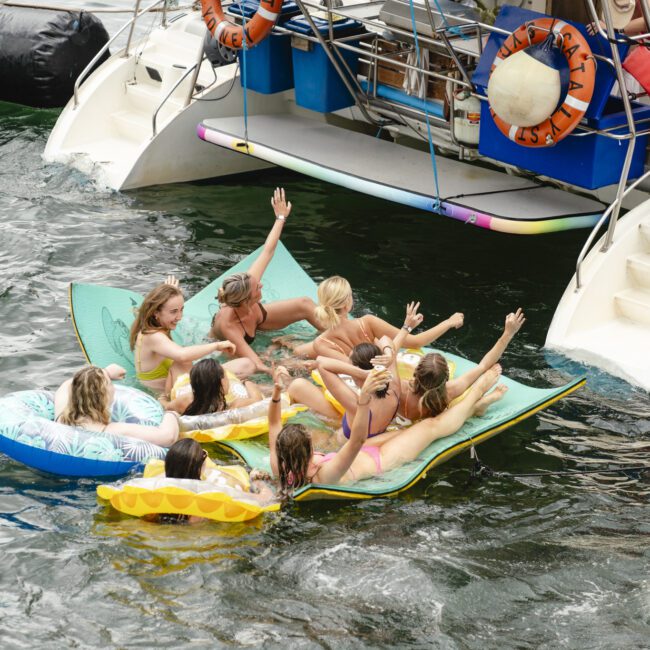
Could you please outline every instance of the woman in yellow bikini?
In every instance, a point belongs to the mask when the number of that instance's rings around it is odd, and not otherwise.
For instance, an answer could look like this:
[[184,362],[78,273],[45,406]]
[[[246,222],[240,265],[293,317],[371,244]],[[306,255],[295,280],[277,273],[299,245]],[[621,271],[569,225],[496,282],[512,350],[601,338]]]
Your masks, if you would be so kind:
[[[140,307],[130,332],[130,345],[135,357],[136,377],[146,386],[157,392],[169,393],[176,380],[181,374],[189,372],[194,361],[215,352],[235,352],[235,346],[229,340],[182,347],[171,339],[171,333],[182,319],[184,306],[184,299],[176,278],[170,277],[165,284],[160,285],[148,293]],[[238,359],[225,363],[224,367],[241,376],[252,373],[254,369],[251,363],[246,360]]]

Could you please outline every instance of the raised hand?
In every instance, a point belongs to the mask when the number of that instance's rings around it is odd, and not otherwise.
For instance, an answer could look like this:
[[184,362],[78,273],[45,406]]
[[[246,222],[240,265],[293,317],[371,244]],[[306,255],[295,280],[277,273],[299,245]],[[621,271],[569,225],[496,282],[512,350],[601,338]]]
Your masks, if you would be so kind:
[[424,320],[424,316],[418,312],[420,306],[420,302],[410,302],[406,307],[406,314],[404,322],[404,326],[413,329],[419,326]]
[[284,188],[276,188],[273,195],[271,202],[276,218],[281,217],[288,218],[292,208],[291,203],[286,201],[285,192]]
[[179,287],[179,281],[174,275],[170,274],[171,275],[168,275],[164,283],[165,284],[177,288]]
[[387,386],[391,379],[391,374],[387,369],[380,370],[375,368],[368,374],[360,391],[359,396],[359,403],[363,405],[369,401],[370,397]]
[[511,340],[515,334],[519,331],[525,322],[525,316],[522,309],[519,307],[515,313],[510,313],[506,316],[504,330],[504,332]]
[[464,322],[464,314],[459,312],[455,313],[449,318],[450,326],[457,329],[463,326]]
[[280,365],[275,368],[273,372],[273,376],[274,386],[282,390],[289,384],[291,380],[291,376],[288,371],[286,367]]

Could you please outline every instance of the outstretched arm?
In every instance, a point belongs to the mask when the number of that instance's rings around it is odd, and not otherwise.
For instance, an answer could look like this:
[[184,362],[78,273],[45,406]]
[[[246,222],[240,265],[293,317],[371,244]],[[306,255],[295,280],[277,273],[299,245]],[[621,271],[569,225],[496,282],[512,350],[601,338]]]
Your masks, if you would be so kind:
[[270,463],[273,475],[279,477],[279,471],[276,446],[278,436],[282,429],[281,410],[281,393],[284,383],[290,381],[290,376],[287,370],[282,366],[278,366],[273,373],[274,385],[268,410]]
[[188,362],[196,360],[215,352],[220,351],[234,353],[235,349],[235,345],[228,340],[189,346],[182,346],[169,339],[163,332],[155,332],[150,335],[151,349],[156,353],[164,357],[180,362]]
[[[402,346],[416,348],[428,345],[453,328],[460,328],[463,324],[465,316],[461,313],[455,313],[450,317],[437,325],[417,335],[411,334],[408,328],[406,329],[407,335],[403,338]],[[400,331],[395,327],[375,316],[369,315],[363,317],[365,321],[371,328],[375,338],[381,338],[381,336],[388,336],[394,340]]]
[[318,368],[322,378],[327,388],[348,413],[352,416],[355,412],[357,407],[357,397],[354,391],[339,377],[339,373],[346,374],[358,379],[366,379],[370,371],[362,369],[350,363],[327,357],[319,357],[317,359]]
[[276,188],[272,197],[271,202],[276,218],[273,226],[266,240],[262,251],[259,256],[252,264],[248,272],[253,277],[260,281],[274,254],[284,226],[285,221],[288,217],[292,208],[291,203],[286,201],[284,188]]
[[447,383],[447,393],[450,402],[459,396],[483,374],[499,361],[503,353],[511,341],[524,324],[526,319],[520,307],[515,313],[509,313],[506,317],[503,333],[492,348],[488,351],[479,364],[456,379],[452,380]]
[[356,413],[352,424],[350,437],[332,459],[327,463],[320,465],[313,482],[332,484],[337,484],[351,466],[367,439],[369,431],[369,407],[372,395],[378,390],[382,389],[390,379],[389,371],[373,369],[368,375],[361,390],[356,408]]
[[245,340],[241,329],[235,326],[228,326],[222,325],[222,335],[232,342],[234,348],[233,352],[234,356],[239,357],[247,358],[251,360],[255,367],[255,372],[262,372],[271,375],[273,370],[264,363],[258,355]]

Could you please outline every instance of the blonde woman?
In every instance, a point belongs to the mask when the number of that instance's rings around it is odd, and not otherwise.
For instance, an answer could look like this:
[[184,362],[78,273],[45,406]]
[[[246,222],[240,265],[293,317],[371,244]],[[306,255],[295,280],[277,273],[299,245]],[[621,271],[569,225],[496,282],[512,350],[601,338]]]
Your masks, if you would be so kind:
[[[393,340],[400,330],[374,315],[366,315],[360,318],[348,318],[353,306],[352,290],[348,281],[340,276],[333,276],[323,281],[318,288],[318,297],[319,303],[315,310],[316,317],[325,331],[314,340],[313,347],[316,355],[329,357],[346,361],[354,347],[362,343],[373,343],[385,336]],[[403,346],[417,348],[428,345],[453,328],[459,328],[463,325],[464,317],[462,313],[456,313],[434,327],[416,335],[410,332],[424,320],[420,314],[416,324],[403,323],[402,329],[406,330],[406,335],[403,340]],[[296,348],[297,353],[304,353],[304,349]],[[418,302],[415,306],[416,313],[419,306]]]
[[77,372],[72,378],[63,383],[55,393],[55,417],[58,422],[71,426],[80,427],[89,431],[104,432],[141,439],[165,447],[171,446],[178,438],[179,428],[177,415],[171,412],[166,412],[159,426],[149,426],[125,422],[111,422],[111,406],[114,396],[114,388],[111,380],[124,378],[124,368],[113,364],[104,369],[93,366],[87,366]]
[[[184,297],[175,278],[171,275],[167,282],[155,288],[144,298],[130,331],[130,347],[134,351],[136,376],[142,384],[156,392],[168,394],[177,378],[190,370],[194,361],[216,352],[234,352],[235,346],[229,340],[188,346],[177,345],[171,338],[171,332],[175,330],[183,315]],[[252,373],[254,369],[251,363],[245,360],[234,360],[223,365],[237,375],[244,376]]]
[[306,320],[320,331],[322,329],[314,315],[315,304],[310,298],[302,297],[262,304],[262,277],[273,257],[285,223],[291,211],[291,203],[286,201],[284,189],[276,188],[271,203],[275,216],[275,222],[266,240],[263,250],[246,273],[236,273],[225,279],[217,295],[221,308],[214,318],[210,332],[210,337],[218,339],[226,339],[233,342],[236,355],[250,360],[254,364],[256,372],[272,373],[270,367],[265,364],[251,347],[258,330],[268,331],[281,329],[295,322]]

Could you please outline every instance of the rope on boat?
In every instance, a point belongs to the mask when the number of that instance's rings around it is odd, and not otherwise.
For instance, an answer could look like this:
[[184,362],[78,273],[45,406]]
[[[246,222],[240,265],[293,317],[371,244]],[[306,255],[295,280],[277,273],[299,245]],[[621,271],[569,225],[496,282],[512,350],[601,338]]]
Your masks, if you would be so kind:
[[[435,153],[432,138],[429,114],[427,103],[427,94],[429,77],[423,73],[424,79],[424,97],[423,106],[425,115],[430,155],[432,163],[435,186],[436,193],[433,206],[434,211],[439,212],[441,206],[437,167]],[[421,68],[421,57],[414,8],[414,4],[413,0],[409,0],[410,10],[416,53],[417,66]]]

